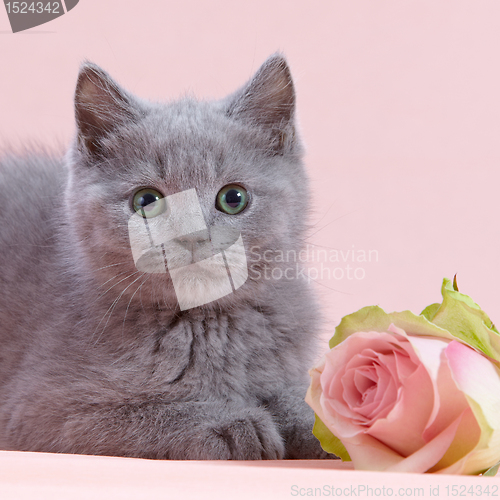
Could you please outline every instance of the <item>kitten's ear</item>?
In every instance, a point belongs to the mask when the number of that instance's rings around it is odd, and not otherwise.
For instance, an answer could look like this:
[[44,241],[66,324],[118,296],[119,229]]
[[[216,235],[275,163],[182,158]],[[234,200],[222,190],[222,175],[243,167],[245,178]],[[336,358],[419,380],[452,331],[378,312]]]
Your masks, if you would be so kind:
[[271,148],[277,152],[282,151],[288,141],[293,138],[294,131],[293,122],[295,107],[295,92],[290,70],[284,57],[280,54],[276,54],[267,59],[247,85],[233,96],[227,111],[228,115],[235,118],[245,120],[267,130],[271,134],[272,142]]
[[113,81],[107,73],[98,66],[92,63],[86,62],[81,66],[77,82],[75,94],[75,113],[79,138],[87,149],[92,153],[99,152],[101,145],[100,141],[119,124],[132,120],[137,116],[131,97]]

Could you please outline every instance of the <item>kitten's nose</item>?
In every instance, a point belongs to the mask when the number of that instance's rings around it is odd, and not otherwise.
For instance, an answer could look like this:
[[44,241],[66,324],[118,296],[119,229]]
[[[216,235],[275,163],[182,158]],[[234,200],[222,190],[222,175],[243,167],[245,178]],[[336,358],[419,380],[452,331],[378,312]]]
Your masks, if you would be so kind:
[[185,248],[193,252],[198,248],[204,244],[210,241],[209,238],[208,231],[199,231],[194,233],[183,235],[175,239],[175,241]]

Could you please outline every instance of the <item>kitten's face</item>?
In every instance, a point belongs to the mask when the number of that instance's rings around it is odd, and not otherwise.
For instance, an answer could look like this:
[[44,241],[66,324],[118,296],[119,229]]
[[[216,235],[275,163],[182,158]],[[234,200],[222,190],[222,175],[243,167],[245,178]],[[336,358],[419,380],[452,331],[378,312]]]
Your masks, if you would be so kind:
[[[220,307],[255,295],[261,286],[272,286],[262,271],[264,267],[284,266],[271,260],[274,251],[300,250],[307,204],[306,181],[300,157],[301,153],[294,127],[294,91],[288,68],[280,56],[268,60],[244,89],[223,101],[203,102],[187,99],[168,104],[153,104],[135,99],[120,88],[100,69],[91,65],[84,66],[80,74],[76,95],[76,113],[79,130],[77,141],[70,156],[72,165],[67,201],[72,224],[84,255],[85,265],[105,293],[110,287],[113,298],[118,293],[131,300],[134,295],[143,302],[151,301],[172,309],[188,309],[190,304]],[[226,294],[228,266],[232,271],[232,289]],[[146,205],[155,198],[161,201]]]

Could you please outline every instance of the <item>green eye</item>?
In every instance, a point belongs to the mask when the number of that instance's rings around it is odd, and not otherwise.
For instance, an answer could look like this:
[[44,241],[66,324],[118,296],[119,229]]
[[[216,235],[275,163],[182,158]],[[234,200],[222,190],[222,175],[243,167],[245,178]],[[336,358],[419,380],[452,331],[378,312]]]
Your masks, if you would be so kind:
[[216,208],[224,213],[233,215],[242,212],[246,207],[248,203],[248,192],[241,186],[233,184],[229,184],[222,188],[217,195],[216,202]]
[[166,201],[162,194],[156,190],[151,188],[146,188],[140,190],[134,194],[132,202],[133,209],[144,218],[152,218],[157,216],[164,212],[166,208]]

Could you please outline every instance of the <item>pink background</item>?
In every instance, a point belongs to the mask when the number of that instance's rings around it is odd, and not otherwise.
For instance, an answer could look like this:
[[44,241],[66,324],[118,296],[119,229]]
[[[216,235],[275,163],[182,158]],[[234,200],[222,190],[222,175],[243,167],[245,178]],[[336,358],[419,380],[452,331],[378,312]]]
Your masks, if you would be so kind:
[[323,263],[331,268],[362,267],[364,279],[322,278],[316,286],[325,307],[324,337],[329,337],[341,317],[366,305],[377,304],[389,311],[407,309],[419,312],[425,306],[440,299],[441,278],[457,273],[460,290],[472,296],[489,314],[494,322],[500,323],[500,303],[496,283],[500,281],[499,253],[500,233],[497,187],[499,182],[500,88],[500,3],[496,0],[365,0],[333,1],[254,0],[250,2],[188,0],[173,2],[160,1],[82,0],[73,11],[52,22],[23,33],[11,34],[5,10],[0,5],[0,144],[16,147],[32,143],[63,150],[74,132],[72,98],[79,63],[87,58],[103,66],[123,85],[140,96],[158,100],[176,98],[188,90],[203,98],[219,98],[241,86],[270,54],[281,49],[287,56],[296,82],[300,126],[307,149],[307,164],[312,182],[314,221],[310,244],[341,250],[377,250],[379,261]]

